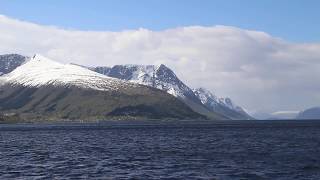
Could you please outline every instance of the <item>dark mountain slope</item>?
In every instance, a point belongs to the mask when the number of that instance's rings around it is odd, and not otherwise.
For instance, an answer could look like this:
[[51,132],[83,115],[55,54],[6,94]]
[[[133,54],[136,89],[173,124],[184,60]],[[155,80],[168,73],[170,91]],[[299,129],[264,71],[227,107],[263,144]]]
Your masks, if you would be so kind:
[[55,120],[64,119],[78,120],[117,119],[200,119],[204,119],[204,117],[194,112],[180,101],[172,96],[155,89],[151,90],[149,88],[129,89],[125,91],[99,91],[88,89],[84,89],[76,87],[55,87],[51,86],[36,88],[6,85],[0,87],[0,111],[6,113],[12,113],[19,114],[24,120],[37,119]]

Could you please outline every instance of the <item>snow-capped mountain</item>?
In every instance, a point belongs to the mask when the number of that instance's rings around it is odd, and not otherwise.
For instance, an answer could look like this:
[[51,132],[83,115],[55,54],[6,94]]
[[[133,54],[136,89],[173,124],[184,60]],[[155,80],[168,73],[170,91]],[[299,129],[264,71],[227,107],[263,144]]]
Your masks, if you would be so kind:
[[210,118],[215,119],[229,119],[228,117],[215,112],[213,112],[206,108],[194,94],[191,88],[184,84],[175,74],[172,70],[165,66],[166,65],[160,64],[162,65],[116,65],[112,67],[104,67],[88,68],[103,74],[107,76],[116,78],[128,81],[133,83],[140,84],[148,86],[159,89],[168,93],[174,96],[182,101],[192,109],[197,112]]
[[[10,55],[11,64],[15,64],[4,74],[15,70],[7,75],[3,75],[0,79],[0,85],[6,83],[21,85],[26,87],[59,86],[66,87],[73,86],[83,88],[105,91],[114,91],[118,89],[130,89],[131,86],[137,86],[144,85],[164,91],[174,96],[182,101],[193,110],[212,119],[251,119],[249,115],[240,107],[233,104],[230,98],[218,98],[202,88],[193,90],[181,81],[171,69],[164,65],[116,65],[112,67],[88,67],[75,64],[61,64],[53,61],[40,55],[36,55],[32,58],[28,58],[18,55]],[[23,63],[23,66],[17,67]]]
[[226,114],[233,119],[254,119],[244,111],[241,107],[234,104],[230,98],[219,98],[213,94],[209,91],[204,88],[196,88],[198,89],[193,89],[194,94],[198,97],[205,106],[213,111],[218,112],[224,114]]
[[[108,76],[112,77],[117,78],[131,82],[145,85],[149,86],[166,91],[168,93],[180,99],[190,106],[192,107],[197,106],[197,110],[201,109],[203,114],[204,108],[212,112],[217,113],[229,118],[234,119],[252,119],[241,107],[237,106],[232,103],[231,99],[227,98],[218,98],[214,96],[209,92],[201,88],[194,91],[181,81],[171,69],[162,64],[157,66],[153,65],[118,65],[111,67],[102,67],[90,68],[95,71]],[[214,106],[214,102],[216,105]]]
[[39,120],[48,119],[56,120],[61,119],[84,119],[88,120],[107,119],[113,118],[120,119],[133,119],[137,118],[142,119],[203,119],[206,117],[195,112],[176,98],[160,90],[146,86],[106,76],[77,65],[67,64],[62,64],[51,60],[40,55],[35,55],[11,72],[0,77],[0,112],[17,114],[21,116],[20,120],[25,120],[35,119]]
[[198,89],[193,89],[193,91],[197,97],[201,100],[202,103],[214,109],[218,107],[219,106],[223,106],[230,109],[241,113],[245,111],[241,108],[241,107],[234,104],[230,98],[226,98],[218,97],[214,95],[209,91],[204,88],[196,88]]
[[28,57],[19,55],[17,54],[8,54],[4,55],[0,55],[0,76],[4,74],[10,73],[12,71],[26,61],[27,58],[28,60]]
[[149,86],[152,87],[163,90],[176,97],[183,98],[188,98],[197,101],[197,99],[192,91],[192,89],[185,85],[175,74],[172,70],[162,64],[160,65],[116,65],[111,68],[109,67],[97,67],[93,70],[95,71],[108,76],[124,80],[131,82]]
[[40,55],[35,55],[27,61],[23,65],[16,68],[15,70],[8,74],[3,76],[5,81],[11,84],[15,84],[22,85],[28,87],[36,87],[52,85],[55,86],[75,86],[83,88],[90,88],[98,90],[115,90],[119,88],[126,88],[132,86],[137,86],[136,84],[130,83],[113,78],[105,76],[73,64],[62,64],[51,60],[47,58]]

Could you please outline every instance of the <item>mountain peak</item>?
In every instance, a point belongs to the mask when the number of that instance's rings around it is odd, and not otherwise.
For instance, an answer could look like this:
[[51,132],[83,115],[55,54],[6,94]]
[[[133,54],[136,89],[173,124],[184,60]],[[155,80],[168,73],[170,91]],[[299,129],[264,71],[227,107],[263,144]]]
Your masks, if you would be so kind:
[[106,90],[116,90],[120,86],[132,86],[134,85],[120,80],[108,77],[79,66],[70,64],[63,64],[52,60],[41,55],[35,55],[28,61],[11,72],[12,73],[7,74],[5,78],[8,83],[21,85],[29,87],[35,87],[52,85],[55,86],[75,86],[83,88],[88,88],[105,91]]
[[39,54],[34,54],[30,60],[40,61],[42,59],[47,59],[47,58]]
[[156,71],[164,70],[168,71],[172,71],[173,72],[169,67],[163,64],[160,64],[155,66]]
[[34,54],[32,57],[32,59],[44,59],[47,58],[39,54]]
[[158,69],[169,69],[166,65],[162,64],[159,64],[155,66],[157,70]]
[[155,65],[138,65],[128,64],[126,65],[116,65],[110,68],[108,67],[98,67],[94,69],[95,71],[108,76],[111,77],[120,79],[135,83],[149,86],[163,90],[177,97],[182,97],[189,96],[194,99],[198,99],[194,95],[191,89],[189,88],[180,80],[178,78],[172,70],[163,64]]
[[57,62],[46,57],[39,54],[34,54],[36,55],[33,55],[31,59],[30,58],[29,62],[35,62],[48,63],[52,64],[53,63],[56,65],[64,65],[62,64]]

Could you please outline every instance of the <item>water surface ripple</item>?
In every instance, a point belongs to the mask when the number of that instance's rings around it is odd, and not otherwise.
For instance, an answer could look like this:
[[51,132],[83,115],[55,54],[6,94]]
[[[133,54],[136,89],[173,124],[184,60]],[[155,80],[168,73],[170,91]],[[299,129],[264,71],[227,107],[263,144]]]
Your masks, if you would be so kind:
[[186,126],[182,125],[150,125],[146,126],[140,125],[119,125],[115,126],[105,125],[89,125],[85,127],[60,126],[56,127],[29,125],[0,125],[0,179],[112,179],[248,179],[320,179],[320,121],[302,123],[256,122],[240,124],[227,124],[229,123],[198,125],[194,124]]

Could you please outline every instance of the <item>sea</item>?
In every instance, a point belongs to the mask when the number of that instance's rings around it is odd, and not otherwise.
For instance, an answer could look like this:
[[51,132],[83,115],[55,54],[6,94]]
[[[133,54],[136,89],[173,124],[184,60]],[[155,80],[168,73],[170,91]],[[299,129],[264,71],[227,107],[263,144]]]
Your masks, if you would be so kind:
[[298,121],[218,121],[214,122],[184,121],[138,121],[89,123],[67,124],[63,123],[53,124],[17,124],[13,125],[5,124],[0,125],[0,179],[208,179],[227,180],[240,179],[244,180],[249,179],[257,180],[262,179],[320,179],[320,121],[311,121],[302,120]]

